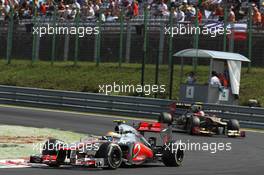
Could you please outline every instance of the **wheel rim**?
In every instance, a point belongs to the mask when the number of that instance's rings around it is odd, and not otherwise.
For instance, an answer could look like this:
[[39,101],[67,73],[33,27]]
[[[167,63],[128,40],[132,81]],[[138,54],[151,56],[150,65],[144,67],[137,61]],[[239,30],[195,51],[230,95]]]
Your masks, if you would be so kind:
[[183,160],[184,155],[183,150],[179,149],[178,148],[176,155],[175,153],[175,158],[176,162],[181,163]]
[[121,162],[121,153],[119,149],[115,147],[113,147],[113,149],[109,157],[109,161],[111,164],[112,165],[115,167],[119,165]]

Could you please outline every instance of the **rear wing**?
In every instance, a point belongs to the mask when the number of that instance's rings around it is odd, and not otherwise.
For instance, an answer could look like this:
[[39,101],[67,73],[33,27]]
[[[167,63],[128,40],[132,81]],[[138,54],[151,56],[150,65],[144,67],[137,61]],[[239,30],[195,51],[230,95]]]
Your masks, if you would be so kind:
[[[171,140],[172,136],[172,132],[171,127],[164,123],[156,122],[140,122],[138,126],[137,131],[141,132],[142,136],[143,135],[146,139],[147,137],[146,133],[156,133],[160,135],[160,137],[159,137],[155,137],[156,142],[158,138],[162,139],[161,140],[162,145],[163,145],[169,141]],[[153,135],[152,138],[153,140]]]
[[180,115],[187,111],[191,109],[192,104],[188,103],[180,102],[174,102],[170,104],[169,107],[169,111],[172,115],[172,116],[176,115]]
[[170,112],[172,115],[173,116],[179,116],[187,112],[190,112],[192,108],[193,105],[198,105],[202,107],[203,105],[203,103],[199,102],[194,103],[182,102],[173,102],[175,103],[171,103],[169,106],[170,110]]
[[162,123],[156,122],[140,122],[137,128],[136,127],[137,131],[144,132],[161,132],[168,127],[165,126],[167,125]]

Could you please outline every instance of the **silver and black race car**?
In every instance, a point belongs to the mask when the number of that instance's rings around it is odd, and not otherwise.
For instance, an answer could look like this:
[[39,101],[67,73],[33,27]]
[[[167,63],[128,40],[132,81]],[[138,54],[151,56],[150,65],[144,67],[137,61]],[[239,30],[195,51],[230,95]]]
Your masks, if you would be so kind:
[[123,165],[129,166],[130,165],[140,165],[149,162],[154,162],[158,161],[162,162],[167,166],[180,166],[183,160],[184,152],[179,146],[175,146],[176,142],[171,139],[171,125],[172,117],[169,113],[162,115],[162,123],[156,122],[141,122],[134,127],[126,124],[122,121],[114,121],[118,124],[115,127],[114,131],[109,132],[104,136],[94,136],[88,137],[80,141],[69,145],[57,139],[50,139],[44,144],[41,155],[30,156],[30,163],[40,163],[45,164],[51,167],[57,167],[63,165],[97,167],[107,169],[115,169]]

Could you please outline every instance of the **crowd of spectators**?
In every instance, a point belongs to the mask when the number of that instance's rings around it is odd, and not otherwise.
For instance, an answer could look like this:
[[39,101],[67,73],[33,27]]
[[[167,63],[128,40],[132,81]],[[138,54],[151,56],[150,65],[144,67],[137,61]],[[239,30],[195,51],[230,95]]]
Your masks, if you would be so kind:
[[5,19],[9,17],[12,9],[14,9],[16,19],[31,19],[34,14],[34,7],[36,7],[36,16],[48,18],[56,14],[58,18],[63,20],[70,19],[74,19],[79,11],[81,19],[89,20],[98,19],[100,13],[103,21],[114,21],[119,19],[122,13],[123,15],[124,13],[125,19],[129,19],[142,16],[144,9],[148,9],[150,17],[169,17],[171,12],[175,20],[180,22],[187,21],[193,21],[197,13],[199,22],[203,20],[210,19],[218,20],[220,21],[224,19],[224,8],[227,7],[227,20],[230,22],[234,22],[248,19],[249,7],[252,6],[252,15],[253,23],[260,26],[264,26],[264,10],[261,10],[264,6],[259,0],[251,0],[250,2],[241,0],[199,0],[199,4],[196,0],[33,0],[0,0],[0,16]]

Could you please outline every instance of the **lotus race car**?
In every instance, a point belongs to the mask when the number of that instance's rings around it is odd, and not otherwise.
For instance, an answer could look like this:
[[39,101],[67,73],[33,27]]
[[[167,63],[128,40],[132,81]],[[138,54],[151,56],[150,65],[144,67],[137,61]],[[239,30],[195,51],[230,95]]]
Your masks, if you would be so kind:
[[30,157],[30,163],[38,163],[45,164],[51,167],[57,167],[63,165],[79,166],[96,167],[106,169],[115,169],[121,166],[140,165],[149,162],[154,162],[158,161],[163,162],[165,166],[180,166],[182,163],[184,155],[183,149],[175,146],[176,142],[171,139],[171,130],[172,116],[166,112],[161,115],[162,123],[158,122],[141,122],[136,126],[130,126],[124,123],[124,121],[114,121],[117,123],[114,132],[110,132],[105,136],[94,136],[88,137],[79,142],[68,145],[62,141],[55,139],[51,139],[47,140],[43,147],[41,155],[34,155]]
[[[207,136],[215,135],[219,135],[221,134],[226,135],[229,137],[245,137],[245,131],[240,131],[240,126],[238,120],[234,119],[228,120],[217,117],[214,115],[205,114],[203,110],[201,105],[196,105],[196,104],[191,106],[191,109],[186,111],[186,113],[180,116],[176,117],[174,117],[174,121],[173,122],[172,127],[174,131],[182,131],[186,132],[191,135],[209,135]],[[158,120],[162,123],[162,118]]]

